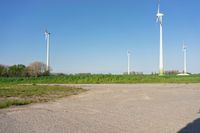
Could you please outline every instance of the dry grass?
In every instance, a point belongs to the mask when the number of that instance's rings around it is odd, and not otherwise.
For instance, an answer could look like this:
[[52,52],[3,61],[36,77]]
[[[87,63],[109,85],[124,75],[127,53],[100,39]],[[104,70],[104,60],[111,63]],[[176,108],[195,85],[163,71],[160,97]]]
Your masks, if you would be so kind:
[[80,88],[63,87],[59,86],[46,86],[28,85],[15,85],[3,84],[5,85],[0,85],[0,108],[4,108],[9,107],[15,105],[24,105],[32,103],[44,102],[51,101],[55,99],[60,98],[67,96],[79,94],[81,92],[86,91]]

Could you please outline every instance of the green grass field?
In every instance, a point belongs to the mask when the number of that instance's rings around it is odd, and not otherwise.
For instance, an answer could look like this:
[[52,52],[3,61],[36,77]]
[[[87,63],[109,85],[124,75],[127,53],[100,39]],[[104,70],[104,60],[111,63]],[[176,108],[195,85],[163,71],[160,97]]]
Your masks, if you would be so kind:
[[5,83],[0,85],[0,108],[4,108],[9,107],[15,105],[15,106],[20,105],[24,105],[32,103],[44,102],[51,101],[55,99],[67,96],[79,94],[81,92],[85,91],[85,90],[78,88],[73,88],[57,86],[47,86],[29,85],[12,85],[7,83],[6,85]]
[[57,76],[37,77],[23,77],[19,78],[13,77],[5,78],[7,77],[0,77],[0,83],[6,83],[21,84],[26,83],[30,84],[37,83],[43,84],[50,83],[69,84],[101,84],[106,83],[104,84],[115,83],[160,83],[200,83],[200,75],[182,76],[166,76],[148,75],[69,75],[65,76]]

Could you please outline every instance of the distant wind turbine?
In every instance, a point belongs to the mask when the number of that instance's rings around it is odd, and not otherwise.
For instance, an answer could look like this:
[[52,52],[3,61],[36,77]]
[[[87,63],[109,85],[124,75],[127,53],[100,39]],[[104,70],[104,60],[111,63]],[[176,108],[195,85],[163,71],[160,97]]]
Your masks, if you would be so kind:
[[46,66],[46,70],[49,71],[50,69],[50,34],[46,29],[45,33],[45,37],[47,48],[47,53]]
[[160,57],[159,62],[160,60],[159,65],[159,74],[161,77],[164,73],[163,60],[163,37],[162,22],[162,16],[163,18],[164,14],[160,13],[160,0],[159,0],[158,5],[158,9],[156,17],[157,15],[157,22],[159,22],[160,26]]
[[184,58],[184,75],[188,75],[187,72],[187,46],[185,45],[185,41],[183,44],[183,48]]
[[130,75],[130,70],[131,72],[130,67],[130,60],[131,52],[129,51],[127,51],[128,63],[128,75]]
[[185,76],[189,75],[187,72],[187,54],[186,56],[187,52],[187,45],[186,47],[185,42],[183,42],[183,46],[182,49],[183,53],[184,57],[183,55],[184,59],[183,57],[184,61],[183,59],[184,63],[183,62],[184,66],[183,73],[177,74],[180,76]]

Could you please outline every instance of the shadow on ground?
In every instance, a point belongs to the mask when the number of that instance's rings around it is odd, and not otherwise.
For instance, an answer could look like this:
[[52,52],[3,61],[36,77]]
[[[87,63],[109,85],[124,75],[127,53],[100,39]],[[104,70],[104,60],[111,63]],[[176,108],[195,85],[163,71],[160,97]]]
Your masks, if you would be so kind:
[[183,128],[179,131],[177,132],[180,133],[200,133],[200,118],[197,119],[192,122],[188,124]]

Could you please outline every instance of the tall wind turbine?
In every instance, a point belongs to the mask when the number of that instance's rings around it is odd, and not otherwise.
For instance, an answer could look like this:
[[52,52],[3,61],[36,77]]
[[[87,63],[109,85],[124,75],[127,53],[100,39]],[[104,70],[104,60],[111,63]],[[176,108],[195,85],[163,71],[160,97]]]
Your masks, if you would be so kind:
[[159,22],[160,26],[160,55],[159,62],[160,60],[159,65],[159,74],[161,77],[164,73],[163,60],[163,37],[162,22],[162,17],[165,15],[162,13],[160,13],[160,0],[159,0],[158,7],[158,11],[156,17],[157,15],[157,22]]
[[187,72],[187,54],[186,56],[187,52],[187,45],[186,47],[185,43],[183,43],[183,47],[184,59],[184,75],[188,75]]
[[46,66],[46,70],[49,71],[50,69],[50,34],[46,29],[45,33],[45,37],[47,48],[47,53]]
[[130,58],[131,54],[130,51],[127,51],[128,63],[128,75],[130,75],[130,70],[131,72],[130,67]]

